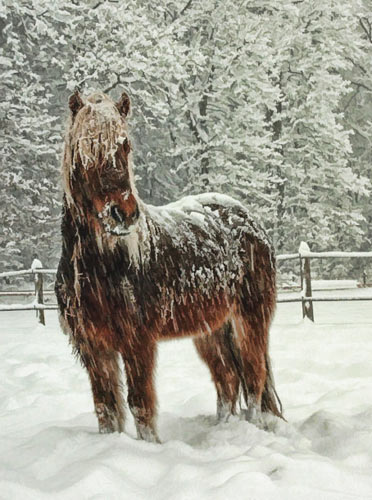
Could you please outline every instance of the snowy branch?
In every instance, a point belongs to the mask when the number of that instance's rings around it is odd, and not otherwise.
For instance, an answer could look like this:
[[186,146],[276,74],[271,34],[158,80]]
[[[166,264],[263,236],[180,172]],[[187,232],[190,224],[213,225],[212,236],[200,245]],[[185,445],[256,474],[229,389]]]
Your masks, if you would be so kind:
[[123,83],[121,79],[121,75],[117,73],[114,73],[117,79],[117,81],[113,83],[113,84],[108,87],[107,86],[104,90],[105,93],[108,93],[119,85],[123,85]]
[[119,0],[103,0],[105,1],[102,1],[98,2],[94,7],[93,5],[92,10],[94,10],[98,8],[102,5],[106,3],[106,1],[109,3],[116,4],[120,3],[119,2]]
[[361,82],[357,82],[350,80],[350,82],[351,84],[361,88],[363,88],[368,91],[371,92],[372,92],[372,88],[367,86],[366,84]]
[[372,43],[372,27],[371,23],[368,18],[364,17],[359,19],[359,22],[369,41],[370,42]]

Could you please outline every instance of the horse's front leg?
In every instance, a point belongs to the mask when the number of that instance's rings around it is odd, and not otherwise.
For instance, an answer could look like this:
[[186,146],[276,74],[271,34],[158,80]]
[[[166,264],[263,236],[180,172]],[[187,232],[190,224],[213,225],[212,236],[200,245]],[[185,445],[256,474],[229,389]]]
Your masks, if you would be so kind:
[[127,378],[128,392],[128,404],[135,420],[138,438],[151,442],[160,442],[156,430],[156,398],[153,378],[155,365],[156,351],[156,343],[142,345],[138,345],[127,350],[123,355]]
[[95,410],[98,420],[100,434],[101,433],[123,432],[124,428],[124,406],[122,394],[122,387],[120,375],[120,370],[118,362],[118,354],[114,351],[101,350],[91,344],[88,347],[84,342],[84,346],[80,345],[77,350],[82,362],[87,369],[89,376],[93,395]]

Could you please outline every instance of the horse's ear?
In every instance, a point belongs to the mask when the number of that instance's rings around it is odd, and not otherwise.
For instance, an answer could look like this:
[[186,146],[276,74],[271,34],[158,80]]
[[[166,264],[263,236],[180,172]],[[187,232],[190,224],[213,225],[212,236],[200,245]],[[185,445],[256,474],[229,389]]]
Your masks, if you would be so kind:
[[74,94],[71,95],[69,99],[69,107],[72,113],[73,117],[75,116],[84,105],[79,92],[77,91],[79,90],[75,90]]
[[120,113],[121,114],[125,117],[127,116],[130,110],[130,101],[129,97],[126,92],[123,92],[119,100],[116,104],[117,107]]

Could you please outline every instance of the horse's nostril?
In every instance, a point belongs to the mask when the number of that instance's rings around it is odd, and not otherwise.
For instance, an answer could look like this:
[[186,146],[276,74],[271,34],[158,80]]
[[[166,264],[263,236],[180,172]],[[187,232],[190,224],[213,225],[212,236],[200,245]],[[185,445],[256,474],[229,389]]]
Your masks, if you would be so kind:
[[111,215],[111,216],[116,222],[123,223],[124,221],[125,216],[123,212],[121,211],[119,207],[115,206],[113,206],[110,211]]
[[139,218],[140,214],[139,208],[137,204],[134,217],[135,221],[136,220]]

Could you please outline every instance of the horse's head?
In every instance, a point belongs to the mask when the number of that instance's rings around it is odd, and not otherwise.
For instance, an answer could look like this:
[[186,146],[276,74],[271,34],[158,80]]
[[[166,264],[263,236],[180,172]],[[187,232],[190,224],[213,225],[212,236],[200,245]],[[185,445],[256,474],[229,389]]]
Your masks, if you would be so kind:
[[67,202],[76,208],[76,213],[86,218],[90,226],[96,231],[118,236],[128,235],[140,216],[137,202],[130,161],[131,145],[127,134],[126,117],[130,108],[130,103],[128,95],[124,93],[116,104],[107,96],[99,91],[85,98],[76,92],[70,97],[69,104],[71,112],[70,125],[66,141],[64,161],[64,177]]

